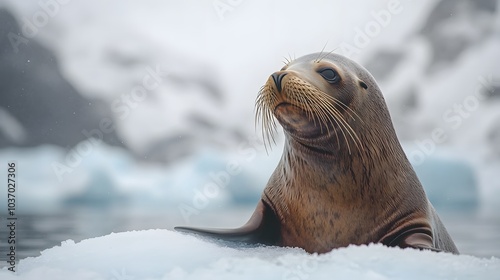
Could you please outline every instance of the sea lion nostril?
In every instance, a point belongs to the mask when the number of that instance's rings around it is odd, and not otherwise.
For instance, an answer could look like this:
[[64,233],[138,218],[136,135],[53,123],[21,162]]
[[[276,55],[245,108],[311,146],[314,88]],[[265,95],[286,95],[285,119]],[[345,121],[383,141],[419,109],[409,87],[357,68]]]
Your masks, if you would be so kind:
[[271,75],[279,92],[281,92],[282,88],[281,85],[282,79],[288,74],[286,73],[280,72],[276,72]]

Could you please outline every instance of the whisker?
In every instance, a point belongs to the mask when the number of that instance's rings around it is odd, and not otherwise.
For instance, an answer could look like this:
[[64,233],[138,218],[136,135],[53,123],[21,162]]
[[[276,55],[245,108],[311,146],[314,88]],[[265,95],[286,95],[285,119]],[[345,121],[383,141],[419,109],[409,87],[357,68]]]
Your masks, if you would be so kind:
[[328,103],[327,106],[331,108],[332,111],[335,111],[335,115],[341,119],[342,126],[347,130],[347,132],[350,136],[353,141],[358,148],[359,149],[362,144],[357,134],[349,123],[347,122],[338,109],[333,106],[333,104]]
[[[320,116],[322,120],[322,122],[327,128],[327,133],[330,134],[329,127],[328,123],[333,125],[334,122],[337,126],[341,127],[338,121],[335,116],[334,116],[330,113],[329,115],[328,112],[324,107],[320,105],[321,106],[316,106],[316,110]],[[340,148],[339,136],[338,135],[337,131],[335,131],[335,134],[338,146]]]
[[[362,158],[364,153],[365,148],[358,134],[351,125],[348,120],[357,121],[364,123],[362,119],[354,110],[338,99],[327,94],[317,88],[298,78],[291,78],[290,82],[286,84],[283,90],[286,94],[288,102],[303,109],[306,113],[307,118],[315,125],[320,125],[320,129],[321,133],[326,133],[335,137],[339,150],[341,147],[341,137],[345,143],[348,153],[352,154],[356,149]],[[274,89],[263,86],[260,90],[255,102],[255,122],[261,124],[261,131],[266,151],[268,153],[274,143],[276,145],[277,121],[274,115],[274,107],[279,101]],[[335,127],[339,129],[330,130]]]
[[346,130],[348,135],[352,138],[350,134],[348,129],[346,128],[345,121],[341,116],[340,112],[330,104],[326,102],[324,111],[325,110],[330,113],[329,117],[335,121],[340,129],[341,132],[344,137],[348,150],[349,154],[351,154],[351,148],[349,142],[347,138],[346,132]]
[[321,56],[323,53],[323,52],[325,49],[328,43],[328,41],[327,41],[318,55],[318,57],[313,61],[317,63],[318,63],[322,60]]
[[[348,124],[346,120],[343,117],[343,121],[349,126],[349,130],[353,133],[356,139],[353,138],[354,141],[358,147],[364,150],[364,146],[363,146],[361,141],[359,137],[352,127]],[[348,107],[343,103],[337,99],[328,95],[327,95],[329,99],[330,99],[336,104],[342,104],[343,106],[348,108],[350,112],[351,112],[356,116],[357,116],[361,123],[364,123],[362,119],[355,111]],[[348,113],[350,117],[354,120],[355,120],[354,117],[353,117]],[[335,109],[337,108],[332,107]]]
[[[311,89],[307,91],[310,96],[309,100],[314,100],[314,112],[316,112],[319,121],[326,125],[327,133],[330,134],[329,127],[329,123],[333,125],[335,123],[339,127],[348,147],[349,152],[351,155],[351,148],[347,140],[347,136],[352,139],[356,147],[360,150],[365,150],[359,137],[352,127],[345,119],[341,113],[334,105],[340,103],[345,106],[345,105],[337,99],[330,96],[316,89]],[[338,144],[338,135],[335,130],[335,134]],[[360,119],[361,119],[353,110],[352,112]]]
[[261,129],[264,145],[267,153],[269,153],[271,142],[276,143],[274,133],[277,127],[275,121],[273,114],[269,107],[270,104],[274,104],[275,98],[274,94],[270,93],[266,86],[263,86],[260,91],[256,99],[256,108],[255,123],[261,123]]
[[290,63],[290,61],[287,57],[283,57],[284,61],[281,61],[286,65]]
[[335,51],[337,48],[334,48],[334,49],[327,53],[323,56],[321,57],[320,61]]
[[[361,117],[352,109],[348,106],[336,98],[329,96],[327,97],[331,98],[331,101],[344,108],[348,111],[348,114],[353,113],[363,124],[363,121]],[[355,120],[356,120],[355,118],[351,116],[352,119]]]

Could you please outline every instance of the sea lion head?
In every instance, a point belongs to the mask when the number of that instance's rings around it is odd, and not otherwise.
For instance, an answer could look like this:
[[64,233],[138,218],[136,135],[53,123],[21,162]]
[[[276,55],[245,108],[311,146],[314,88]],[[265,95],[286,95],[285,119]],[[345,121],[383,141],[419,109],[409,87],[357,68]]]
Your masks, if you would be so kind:
[[[296,59],[288,63],[279,71],[272,74],[260,91],[256,101],[256,119],[261,121],[265,142],[269,143],[273,140],[276,129],[275,119],[281,124],[287,137],[290,137],[309,148],[329,153],[345,150],[350,153],[355,148],[359,150],[363,148],[365,135],[360,135],[360,131],[365,132],[367,128],[363,127],[366,119],[380,118],[390,122],[385,103],[377,84],[368,71],[353,61],[340,55],[331,53],[314,53]],[[377,122],[376,119],[369,122]]]

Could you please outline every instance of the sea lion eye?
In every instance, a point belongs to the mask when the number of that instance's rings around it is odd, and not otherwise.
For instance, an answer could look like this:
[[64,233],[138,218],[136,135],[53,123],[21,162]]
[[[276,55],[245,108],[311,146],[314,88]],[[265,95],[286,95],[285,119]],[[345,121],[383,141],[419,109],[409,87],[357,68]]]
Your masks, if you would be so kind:
[[330,83],[337,83],[340,79],[340,78],[336,71],[330,68],[325,68],[318,71],[318,72],[324,79]]

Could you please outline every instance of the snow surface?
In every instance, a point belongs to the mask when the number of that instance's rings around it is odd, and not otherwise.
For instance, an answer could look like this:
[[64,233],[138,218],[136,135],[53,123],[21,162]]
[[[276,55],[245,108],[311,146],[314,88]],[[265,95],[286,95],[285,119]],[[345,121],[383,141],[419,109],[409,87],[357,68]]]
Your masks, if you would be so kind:
[[257,279],[299,279],[493,279],[497,279],[500,272],[500,259],[494,257],[487,259],[464,255],[456,255],[408,249],[390,248],[376,244],[365,246],[351,246],[320,255],[307,253],[297,248],[286,248],[267,246],[255,247],[204,240],[197,237],[166,230],[148,230],[116,233],[97,238],[87,239],[77,243],[67,240],[59,246],[43,251],[40,257],[22,259],[17,267],[17,275],[5,270],[0,271],[0,278],[4,280],[17,279],[34,280],[45,279],[91,279],[95,280],[170,279]]

